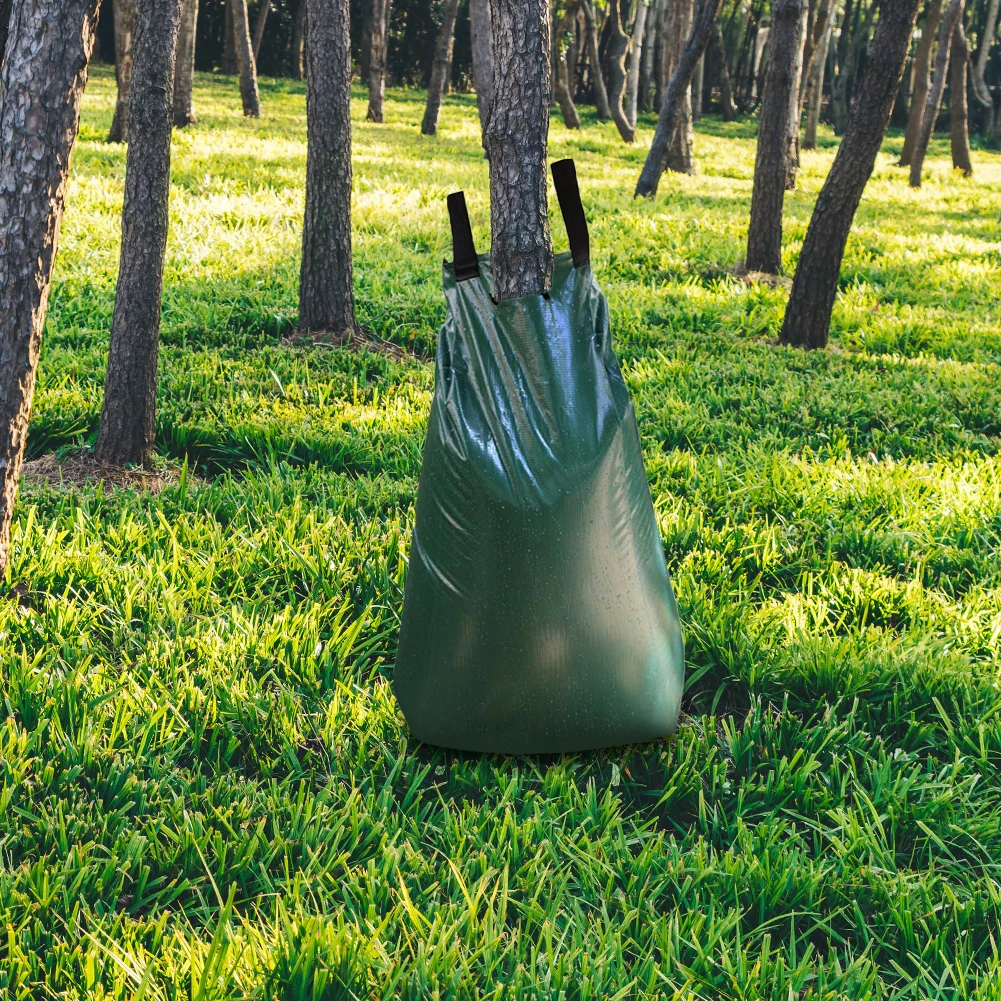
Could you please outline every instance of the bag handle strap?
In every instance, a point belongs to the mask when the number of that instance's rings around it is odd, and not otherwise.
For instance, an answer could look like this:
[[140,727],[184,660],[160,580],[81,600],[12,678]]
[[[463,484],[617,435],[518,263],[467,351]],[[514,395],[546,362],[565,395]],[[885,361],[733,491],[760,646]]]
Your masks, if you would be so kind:
[[574,160],[569,158],[554,162],[551,167],[554,185],[566,228],[575,268],[580,268],[588,264],[590,260],[589,236],[587,223],[581,200]]
[[480,276],[479,263],[474,244],[468,212],[463,191],[448,194],[447,201],[452,236],[454,260],[453,265],[456,281],[461,282]]

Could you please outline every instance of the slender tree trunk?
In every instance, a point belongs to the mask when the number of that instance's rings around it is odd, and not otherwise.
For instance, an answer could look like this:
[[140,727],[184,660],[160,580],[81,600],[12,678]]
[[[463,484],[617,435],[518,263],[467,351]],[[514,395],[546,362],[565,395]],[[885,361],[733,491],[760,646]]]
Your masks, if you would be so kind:
[[257,62],[270,9],[270,0],[261,0],[255,25],[253,36],[252,48],[255,64],[255,72]]
[[570,93],[568,67],[562,43],[565,35],[575,20],[578,7],[575,0],[571,0],[566,11],[558,24],[554,24],[552,42],[553,82],[554,100],[559,107],[565,126],[569,129],[579,129],[581,125],[578,111]]
[[108,138],[108,142],[128,142],[128,119],[129,93],[133,62],[132,55],[136,0],[114,0],[114,18],[116,63],[117,100],[112,124]]
[[967,64],[970,53],[961,18],[956,23],[952,44],[950,96],[951,146],[953,168],[961,170],[967,178],[973,174],[968,128],[967,79]]
[[646,29],[640,69],[641,73],[638,97],[638,108],[643,111],[655,110],[656,102],[657,79],[655,71],[656,64],[655,59],[658,44],[661,12],[663,0],[652,0],[652,5],[648,12]]
[[632,38],[632,48],[630,57],[626,103],[626,113],[628,121],[634,130],[636,125],[638,97],[640,92],[640,71],[646,57],[646,50],[649,44],[645,39],[645,31],[649,8],[649,0],[640,0],[634,22]]
[[711,40],[719,66],[721,114],[725,122],[732,122],[736,117],[736,111],[727,61],[726,49],[721,29],[717,21],[713,26]]
[[481,127],[481,137],[485,130],[489,115],[492,83],[491,33],[489,0],[469,0],[469,14],[473,76]]
[[770,50],[760,113],[746,261],[747,271],[777,274],[781,268],[782,215],[793,129],[792,116],[798,106],[799,74],[801,67],[805,6],[804,0],[773,0],[769,46]]
[[70,157],[78,133],[80,108],[96,34],[99,0],[19,0],[17,14],[10,26],[0,81],[0,332],[0,576],[6,573],[10,552],[10,530],[26,440],[51,279],[65,196]]
[[12,0],[0,0],[0,70],[2,70],[4,59],[4,54],[9,31],[9,27],[12,5]]
[[978,103],[986,110],[986,131],[990,132],[994,116],[994,102],[985,80],[985,74],[991,48],[993,44],[996,30],[999,7],[999,0],[989,0],[983,33],[981,37],[977,60],[971,75],[974,95]]
[[307,0],[299,0],[299,6],[297,12],[294,26],[292,48],[292,67],[294,80],[304,80],[305,72],[304,60],[307,6]]
[[371,36],[371,47],[369,59],[369,103],[366,117],[368,121],[379,123],[384,122],[384,102],[387,59],[388,0],[372,0],[373,17]]
[[[695,0],[670,0],[665,28],[662,54],[663,78],[669,79],[680,59],[681,54],[691,31]],[[690,81],[681,96],[678,121],[671,141],[668,146],[665,162],[666,169],[680,173],[695,174],[695,167],[693,151],[694,135],[692,120],[691,85]],[[696,70],[693,66],[692,78]]]
[[122,221],[122,242],[101,423],[94,457],[109,465],[147,465],[154,449],[158,351],[164,260],[168,229],[171,130],[176,47],[182,0],[137,0],[135,63],[130,96],[130,131]]
[[787,175],[787,190],[795,189],[800,159],[799,131],[810,82],[813,78],[815,61],[822,41],[825,37],[833,5],[833,0],[811,0],[808,11],[802,56],[800,80],[796,106],[794,112],[794,129],[791,141],[792,148]]
[[349,29],[350,13],[348,0],[308,0],[307,65],[307,118],[308,138],[306,194],[299,304],[299,329],[304,332],[329,332],[338,338],[351,339],[355,330],[351,248],[351,201],[352,179],[350,101],[351,61]]
[[543,294],[548,289],[552,270],[552,248],[548,224],[546,159],[549,115],[551,104],[550,15],[549,0],[490,0],[494,65],[493,90],[486,140],[490,169],[491,227],[491,260],[497,300]]
[[178,36],[173,98],[173,120],[176,127],[185,127],[197,122],[193,106],[193,86],[198,8],[198,0],[183,0],[181,11],[181,18]]
[[445,0],[442,9],[442,22],[438,33],[432,65],[432,69],[425,112],[421,128],[422,134],[432,136],[436,134],[438,117],[447,77],[447,72],[451,65],[454,30],[458,7],[458,0]]
[[655,195],[663,172],[670,143],[681,118],[682,100],[690,85],[696,64],[705,52],[711,32],[719,13],[721,0],[700,0],[693,20],[692,27],[668,84],[651,147],[636,187],[634,197]]
[[752,102],[757,100],[759,95],[759,78],[762,67],[765,49],[770,37],[771,27],[763,27],[758,29],[755,36],[751,83],[751,98]]
[[370,64],[373,17],[373,3],[365,3],[362,9],[362,21],[360,45],[359,75],[361,80],[367,80],[370,74]]
[[697,64],[691,87],[692,117],[693,122],[699,121],[702,117],[703,103],[704,69],[705,59],[704,55]]
[[950,0],[939,26],[936,49],[935,68],[934,78],[926,100],[921,126],[915,144],[911,161],[909,182],[911,186],[917,188],[921,186],[921,173],[928,146],[941,105],[949,66],[951,47],[956,25],[961,22],[965,0]]
[[784,343],[810,348],[821,348],[827,345],[831,317],[845,245],[860,198],[871,173],[888,124],[907,56],[918,7],[919,0],[883,0],[879,21],[871,44],[859,93],[840,147],[816,204],[801,251],[782,327],[781,338]]
[[606,53],[610,69],[609,74],[609,102],[613,119],[623,141],[630,143],[634,141],[635,131],[623,107],[623,100],[626,81],[625,59],[630,47],[630,39],[623,29],[621,23],[620,0],[609,0],[608,12],[609,35]]
[[256,64],[254,59],[246,4],[246,0],[227,0],[232,3],[234,23],[234,36],[239,74],[240,89],[244,115],[248,117],[260,117],[260,106],[257,81]]
[[931,60],[933,47],[943,8],[943,0],[928,0],[925,10],[925,21],[915,55],[913,71],[914,86],[899,166],[907,166],[911,164],[915,145],[919,135],[930,83]]
[[798,41],[793,50],[793,61],[791,69],[792,87],[788,124],[785,190],[795,190],[799,163],[799,134],[802,117],[802,76],[805,54],[805,43],[808,26],[808,11],[806,3],[802,3],[802,8]]
[[807,121],[802,149],[815,149],[817,144],[817,133],[823,97],[823,85],[830,39],[832,32],[832,24],[828,22],[827,28],[823,36],[814,61],[814,65],[810,80],[807,101]]
[[224,0],[225,6],[225,20],[222,65],[222,73],[229,75],[236,75],[238,71],[235,37],[234,6],[234,0]]
[[599,47],[596,13],[594,0],[581,0],[581,7],[585,16],[588,63],[597,114],[597,118],[601,121],[611,119],[611,111],[603,77]]

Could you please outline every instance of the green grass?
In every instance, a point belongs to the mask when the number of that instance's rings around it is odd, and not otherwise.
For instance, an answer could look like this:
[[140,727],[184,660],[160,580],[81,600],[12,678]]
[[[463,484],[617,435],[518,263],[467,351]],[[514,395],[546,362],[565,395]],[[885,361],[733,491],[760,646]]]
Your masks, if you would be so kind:
[[[774,346],[786,292],[730,278],[745,241],[754,152],[754,122],[697,127],[698,176],[666,177],[651,203],[629,197],[653,130],[647,118],[632,149],[590,114],[578,135],[553,122],[550,154],[578,159],[597,273],[609,295],[617,346],[636,404],[649,478],[687,635],[689,686],[681,733],[656,744],[557,758],[479,758],[415,745],[394,703],[390,686],[422,440],[434,381],[428,356],[444,312],[439,263],[449,252],[444,194],[465,187],[480,249],[488,248],[487,176],[470,97],[446,98],[439,138],[420,138],[421,93],[391,91],[386,126],[365,124],[363,92],[355,92],[355,281],[361,321],[412,351],[402,363],[374,353],[282,345],[295,320],[305,138],[302,86],[262,81],[263,120],[244,121],[233,80],[198,77],[198,126],[176,134],[158,421],[158,451],[182,475],[159,493],[25,486],[17,512],[9,583],[27,584],[26,606],[0,604],[0,985],[10,998],[455,998],[996,999],[1001,996],[1001,305],[1001,168],[996,154],[977,150],[972,182],[949,171],[947,143],[936,139],[920,193],[892,163],[901,138],[888,138],[849,239],[829,352],[807,354]],[[117,265],[124,150],[103,143],[113,107],[113,76],[100,68],[90,82],[67,202],[29,444],[31,456],[92,441],[97,429]],[[785,265],[791,271],[836,141],[827,133],[787,199]]]

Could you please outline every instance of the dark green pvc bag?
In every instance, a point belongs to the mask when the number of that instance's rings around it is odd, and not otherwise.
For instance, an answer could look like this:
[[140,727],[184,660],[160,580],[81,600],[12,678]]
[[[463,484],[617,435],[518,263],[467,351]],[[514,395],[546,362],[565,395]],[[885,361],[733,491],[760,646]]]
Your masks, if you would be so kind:
[[571,253],[555,256],[551,293],[494,303],[489,256],[476,257],[462,194],[450,196],[455,263],[443,267],[449,315],[439,334],[435,389],[420,481],[394,684],[399,702],[414,736],[427,743],[460,749],[510,753],[565,752],[660,738],[676,729],[685,672],[681,629],[653,509],[632,405],[611,344],[607,303],[590,269],[587,231],[572,160],[553,164],[553,177],[571,241]]

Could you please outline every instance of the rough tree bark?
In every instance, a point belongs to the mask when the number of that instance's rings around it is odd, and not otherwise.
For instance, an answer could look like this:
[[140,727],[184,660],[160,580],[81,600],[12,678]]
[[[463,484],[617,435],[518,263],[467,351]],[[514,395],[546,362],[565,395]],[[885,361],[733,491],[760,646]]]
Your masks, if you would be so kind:
[[153,456],[158,353],[164,260],[168,229],[171,136],[176,47],[182,0],[138,0],[134,49],[135,61],[130,97],[129,121],[130,129],[122,220],[122,244],[100,429],[94,456],[108,465],[146,465]]
[[594,0],[581,0],[581,7],[584,14],[586,26],[586,39],[589,68],[598,121],[602,121],[612,118],[602,70],[597,27],[597,18]]
[[579,114],[570,91],[568,67],[562,43],[565,35],[570,29],[576,17],[578,7],[575,0],[570,0],[567,9],[559,22],[553,26],[553,33],[551,42],[553,67],[553,89],[555,102],[559,106],[565,126],[569,129],[579,129],[581,125]]
[[130,82],[132,71],[132,54],[136,0],[114,0],[114,29],[115,37],[117,97],[114,115],[108,138],[108,142],[128,142],[128,115]]
[[248,117],[260,117],[260,106],[255,62],[250,34],[246,0],[227,0],[232,4],[234,27],[234,40],[238,66],[241,97],[244,115]]
[[258,12],[253,35],[252,48],[255,64],[255,69],[257,62],[270,9],[270,0],[262,0]]
[[77,136],[81,102],[96,34],[99,0],[20,0],[7,42],[0,81],[0,577],[6,572],[9,556],[11,521],[22,465],[51,278],[65,196],[70,157]]
[[[662,46],[662,79],[670,80],[691,31],[694,9],[694,0],[669,0]],[[666,169],[680,173],[695,174],[695,166],[693,149],[694,139],[690,82],[681,95],[678,121],[672,138],[668,146],[664,162]],[[696,72],[693,66],[692,79]]]
[[870,176],[887,127],[902,75],[920,0],[883,0],[880,16],[871,45],[860,89],[838,152],[817,201],[801,251],[781,331],[781,338],[784,343],[810,348],[821,348],[827,345],[830,322],[845,245],[862,192]]
[[551,104],[550,15],[549,0],[490,0],[494,65],[491,111],[485,136],[490,172],[491,224],[491,260],[497,300],[543,294],[548,288],[552,270],[552,248],[548,222],[546,161],[549,114]]
[[623,107],[623,100],[626,81],[625,59],[630,47],[630,38],[622,28],[620,4],[619,0],[609,0],[608,9],[608,23],[609,27],[606,54],[609,66],[609,101],[612,117],[623,141],[630,143],[634,142],[635,131]]
[[433,60],[425,112],[422,123],[421,131],[423,135],[432,136],[436,133],[440,107],[446,85],[447,75],[451,65],[454,30],[458,7],[458,0],[445,0],[442,9],[442,21],[437,37]]
[[727,122],[733,122],[736,117],[736,108],[734,104],[732,87],[729,72],[725,45],[721,29],[717,20],[712,29],[711,42],[719,67],[720,101],[722,118]]
[[645,0],[640,0],[634,21],[627,87],[626,106],[626,115],[629,123],[635,131],[637,116],[637,106],[640,87],[640,70],[646,54],[646,46],[644,41],[647,18],[649,10],[649,3]]
[[926,100],[919,133],[916,139],[911,160],[909,182],[911,186],[917,188],[921,186],[921,172],[924,160],[941,104],[947,77],[952,43],[956,25],[960,23],[963,15],[964,0],[950,0],[939,26],[936,49],[934,78]]
[[372,0],[372,13],[371,46],[369,60],[369,103],[366,116],[367,121],[378,123],[384,122],[384,108],[385,80],[387,64],[387,37],[389,0]]
[[668,84],[651,147],[636,187],[634,197],[652,197],[656,193],[663,170],[670,143],[680,119],[683,95],[688,91],[697,61],[704,54],[711,32],[719,13],[722,0],[700,0],[693,19],[692,27]]
[[352,181],[350,99],[351,66],[349,0],[308,0],[308,30],[306,38],[308,67],[306,93],[308,138],[306,194],[299,301],[299,329],[304,332],[327,332],[342,340],[351,340],[355,329],[351,245],[351,199]]
[[799,74],[801,69],[805,6],[804,0],[773,0],[768,62],[760,112],[746,261],[747,271],[777,274],[781,268],[782,214],[793,131],[792,117],[798,108]]
[[910,165],[921,125],[930,84],[931,60],[932,51],[943,7],[943,0],[928,0],[925,10],[925,21],[915,55],[913,70],[914,86],[902,150],[898,163],[901,167]]
[[489,115],[492,84],[491,31],[489,0],[469,0],[469,13],[473,77],[481,127],[481,137],[485,129]]
[[233,8],[233,0],[224,0],[225,6],[225,17],[222,68],[223,73],[229,75],[237,75],[238,67],[235,42],[235,34]]
[[294,80],[304,80],[305,72],[305,66],[304,62],[307,6],[307,0],[299,0],[299,5],[294,26],[292,45],[292,67]]
[[961,18],[957,22],[954,31],[952,45],[950,94],[951,150],[953,167],[960,170],[967,178],[973,174],[968,128],[967,77],[967,64],[970,53]]
[[183,0],[178,38],[174,80],[173,107],[173,120],[175,127],[185,127],[195,123],[196,119],[193,107],[193,86],[198,8],[198,0]]
[[807,99],[807,118],[802,149],[815,149],[817,144],[817,133],[823,97],[823,85],[830,39],[832,32],[832,25],[830,20],[816,53],[813,69],[810,78]]

